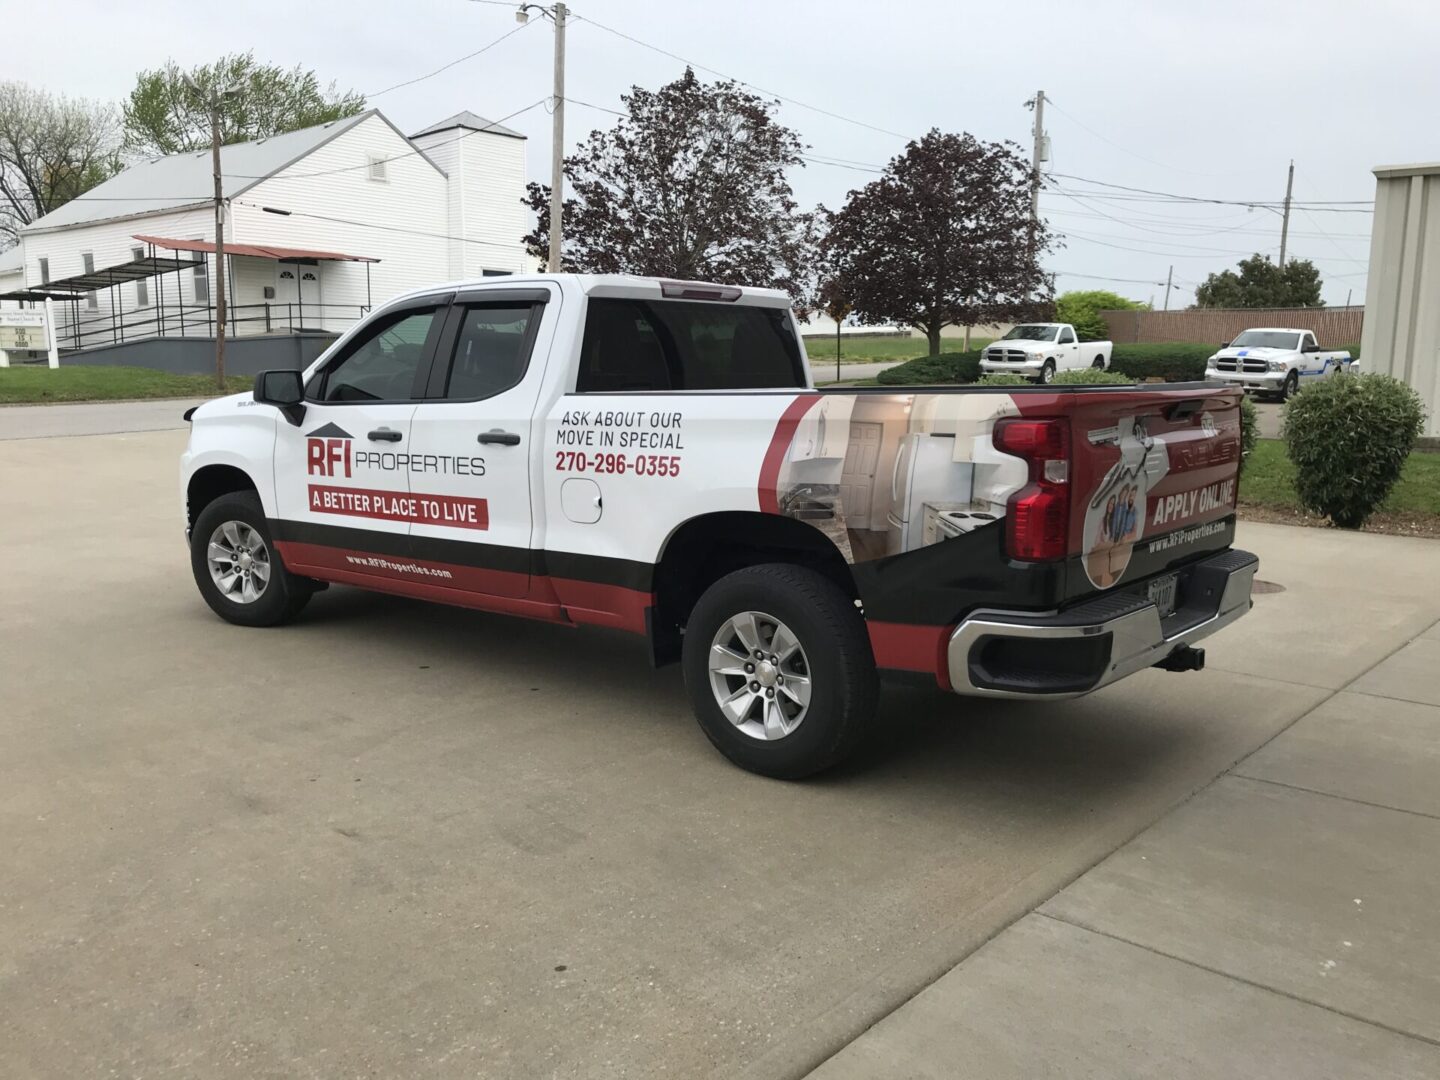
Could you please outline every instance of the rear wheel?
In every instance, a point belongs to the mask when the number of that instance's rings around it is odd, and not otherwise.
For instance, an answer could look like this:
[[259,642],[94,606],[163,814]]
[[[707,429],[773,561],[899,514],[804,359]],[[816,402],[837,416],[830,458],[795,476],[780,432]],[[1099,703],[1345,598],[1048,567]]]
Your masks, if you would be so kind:
[[1038,380],[1041,384],[1048,384],[1052,382],[1055,376],[1056,371],[1056,367],[1053,360],[1047,359],[1043,365]]
[[708,739],[732,762],[750,771],[781,779],[800,779],[843,761],[861,744],[870,727],[878,695],[878,681],[864,623],[850,598],[828,579],[808,568],[787,564],[766,564],[738,570],[719,580],[702,595],[686,625],[683,660],[685,680],[695,714]]
[[1096,357],[1092,365],[1093,368],[1103,370],[1106,368],[1106,358],[1102,355]]
[[290,573],[284,566],[274,548],[258,495],[244,491],[224,494],[207,505],[200,513],[191,532],[192,573],[203,598],[213,611],[231,623],[248,626],[267,626],[285,622],[301,611],[315,590],[315,582]]

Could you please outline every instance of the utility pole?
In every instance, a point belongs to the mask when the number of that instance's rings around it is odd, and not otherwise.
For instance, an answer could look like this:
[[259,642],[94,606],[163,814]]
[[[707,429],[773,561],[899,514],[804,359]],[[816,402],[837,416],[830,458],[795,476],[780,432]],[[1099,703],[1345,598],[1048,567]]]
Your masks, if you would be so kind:
[[1283,270],[1285,264],[1293,185],[1294,166],[1292,158],[1289,165],[1283,215],[1278,268]]
[[185,75],[185,85],[197,101],[203,102],[207,109],[211,124],[212,171],[214,188],[216,316],[216,386],[223,392],[225,385],[224,351],[226,324],[226,264],[224,242],[225,204],[221,163],[220,107],[223,101],[238,94],[237,88],[222,92],[217,89],[207,95],[190,76]]
[[1043,117],[1045,98],[1045,91],[1039,90],[1031,103],[1034,109],[1032,165],[1033,171],[1031,217],[1033,226],[1038,223],[1039,199],[1041,185],[1040,172],[1042,162],[1048,158],[1044,132]]
[[563,196],[564,103],[565,38],[567,11],[565,3],[557,2],[552,9],[555,26],[552,150],[552,178],[550,202],[550,226],[548,264],[549,273],[558,273],[561,268]]
[[1166,291],[1165,296],[1163,310],[1168,312],[1168,307],[1172,285],[1173,271],[1173,263],[1167,271]]

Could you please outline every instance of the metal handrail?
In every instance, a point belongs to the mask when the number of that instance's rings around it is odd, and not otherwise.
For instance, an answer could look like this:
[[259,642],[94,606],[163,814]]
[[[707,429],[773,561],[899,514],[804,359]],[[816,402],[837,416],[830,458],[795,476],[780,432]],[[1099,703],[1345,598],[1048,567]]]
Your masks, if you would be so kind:
[[[102,314],[86,309],[87,317],[75,319],[69,306],[57,305],[56,337],[60,350],[70,352],[103,345],[170,336],[197,337],[214,337],[215,307],[210,304],[186,304],[178,309],[173,303],[162,308],[154,304],[131,312]],[[371,310],[367,305],[286,302],[264,302],[227,306],[227,330],[239,337],[241,327],[250,328],[252,333],[298,334],[315,332],[330,333],[337,331],[323,324],[356,321]]]

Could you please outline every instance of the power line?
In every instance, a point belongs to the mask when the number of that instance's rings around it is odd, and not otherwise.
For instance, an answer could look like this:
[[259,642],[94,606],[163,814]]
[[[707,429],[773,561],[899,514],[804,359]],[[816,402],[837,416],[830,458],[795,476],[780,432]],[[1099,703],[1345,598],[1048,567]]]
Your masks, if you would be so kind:
[[587,22],[602,30],[632,43],[711,74],[734,82],[786,103],[873,131],[908,141],[909,136],[794,99],[699,63],[687,59],[671,51],[644,41],[626,33],[605,25],[588,16],[571,15],[578,21]]
[[1081,120],[1057,104],[1051,96],[1047,93],[1046,98],[1047,103],[1057,111],[1093,136],[1126,154],[1152,165],[1190,175],[1217,176],[1222,174],[1199,172],[1193,170],[1181,169],[1146,157],[1123,146],[1090,127]]
[[270,213],[288,217],[296,217],[348,225],[376,230],[408,235],[447,240],[498,248],[511,248],[510,244],[479,240],[457,235],[426,231],[372,222],[367,222],[326,215],[322,215],[264,205],[238,198],[235,203]]
[[[1184,195],[1116,184],[1068,174],[1048,173],[1048,177],[1073,180],[1123,191],[1148,195],[1176,201],[1269,208],[1278,208],[1281,204],[1274,200],[1236,200]],[[1373,206],[1373,200],[1315,200],[1305,204],[1316,210],[1332,212],[1370,213],[1374,210],[1347,210],[1339,208],[1349,206]],[[1301,205],[1296,201],[1292,201],[1292,205]]]
[[525,29],[529,24],[523,22],[481,48],[446,64],[424,75],[398,83],[376,92],[367,94],[366,99],[372,99],[381,96],[395,90],[427,80],[455,66],[478,56]]
[[1138,284],[1163,287],[1165,282],[1149,279],[1132,279],[1082,273],[1060,270],[1049,270],[1048,273],[1058,276],[1076,277],[1085,279],[1106,281],[1119,283]]

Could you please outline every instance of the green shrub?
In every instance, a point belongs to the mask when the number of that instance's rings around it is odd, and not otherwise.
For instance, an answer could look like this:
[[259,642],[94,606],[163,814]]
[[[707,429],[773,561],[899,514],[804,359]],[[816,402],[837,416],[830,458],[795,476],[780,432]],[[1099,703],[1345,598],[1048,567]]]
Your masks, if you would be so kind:
[[1258,426],[1258,415],[1256,407],[1250,396],[1242,394],[1240,405],[1241,445],[1241,456],[1238,473],[1243,474],[1247,459],[1255,448],[1259,437]]
[[1070,385],[1134,385],[1135,379],[1118,371],[1089,368],[1087,369],[1069,370],[1057,373],[1053,379],[1051,384]]
[[1196,343],[1165,343],[1161,344],[1123,344],[1114,346],[1110,368],[1135,379],[1159,378],[1169,382],[1199,381],[1203,379],[1208,358],[1217,351],[1216,346]]
[[1344,528],[1359,528],[1379,506],[1396,483],[1423,424],[1423,408],[1418,394],[1402,382],[1387,375],[1365,374],[1352,377],[1324,379],[1305,387],[1284,407],[1282,434],[1295,469],[1295,487],[1302,506]]
[[884,385],[930,385],[944,383],[970,383],[979,378],[979,349],[966,352],[955,352],[917,358],[880,372],[876,377],[877,382]]
[[977,385],[1005,386],[1034,385],[1034,380],[1017,374],[1003,373],[993,373],[980,377],[977,381]]

